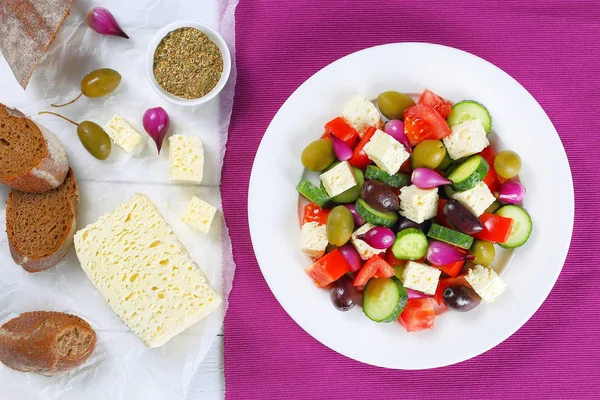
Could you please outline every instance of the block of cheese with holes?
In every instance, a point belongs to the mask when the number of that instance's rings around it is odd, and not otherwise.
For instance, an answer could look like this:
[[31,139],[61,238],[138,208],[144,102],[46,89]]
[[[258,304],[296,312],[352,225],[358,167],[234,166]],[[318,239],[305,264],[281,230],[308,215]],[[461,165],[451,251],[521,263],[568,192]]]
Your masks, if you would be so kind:
[[194,184],[200,184],[203,178],[204,160],[204,152],[202,142],[200,137],[194,136],[174,135],[169,137],[170,176],[172,180],[183,183]]
[[142,341],[148,347],[160,346],[216,309],[221,302],[220,296],[212,287],[199,268],[190,257],[166,221],[160,214],[150,198],[143,194],[136,194],[111,213],[103,215],[94,223],[77,232],[75,236],[75,249],[83,270],[113,310]]

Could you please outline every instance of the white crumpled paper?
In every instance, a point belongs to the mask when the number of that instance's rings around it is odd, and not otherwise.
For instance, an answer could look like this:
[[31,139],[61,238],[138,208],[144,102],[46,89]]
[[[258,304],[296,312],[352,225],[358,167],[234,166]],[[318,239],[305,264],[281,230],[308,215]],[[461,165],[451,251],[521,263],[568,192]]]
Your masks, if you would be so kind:
[[[71,13],[35,73],[25,93],[17,83],[0,54],[0,102],[20,110],[55,133],[62,140],[80,187],[81,204],[78,222],[79,229],[96,220],[102,213],[109,212],[137,191],[149,195],[210,281],[225,299],[219,309],[160,348],[148,349],[115,315],[81,270],[73,249],[55,268],[38,274],[29,274],[12,262],[4,229],[0,235],[0,324],[26,311],[51,310],[73,313],[89,321],[98,334],[97,349],[91,358],[81,367],[66,375],[51,378],[14,371],[0,363],[0,399],[37,399],[184,399],[194,373],[211,345],[222,324],[235,269],[228,232],[220,212],[207,236],[199,233],[179,221],[193,194],[221,208],[219,183],[233,99],[236,74],[235,62],[227,85],[219,97],[204,105],[190,108],[172,105],[154,92],[147,79],[145,65],[147,45],[161,27],[176,20],[193,20],[205,23],[220,31],[225,38],[235,61],[235,10],[238,0],[108,0],[104,1],[76,0]],[[49,103],[68,101],[79,93],[81,77],[100,67],[114,68],[123,75],[122,83],[113,95],[97,99],[83,98],[71,106],[56,110],[77,121],[91,120],[103,126],[117,112],[145,135],[140,119],[147,108],[162,106],[170,115],[172,124],[169,133],[199,135],[205,145],[205,176],[201,186],[177,186],[169,180],[167,139],[159,157],[151,139],[140,156],[129,156],[115,145],[108,161],[98,161],[85,151],[78,140],[75,126],[52,116],[37,116],[38,111],[49,109]],[[91,30],[84,21],[89,10],[100,5],[110,9],[131,39],[102,36]],[[0,228],[5,226],[5,203],[9,189],[2,187],[0,191]]]

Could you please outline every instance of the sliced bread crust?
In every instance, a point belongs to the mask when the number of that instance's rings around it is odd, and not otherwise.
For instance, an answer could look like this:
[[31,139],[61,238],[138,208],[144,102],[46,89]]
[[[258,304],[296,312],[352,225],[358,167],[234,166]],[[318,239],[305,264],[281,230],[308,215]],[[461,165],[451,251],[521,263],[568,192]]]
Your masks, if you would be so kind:
[[73,172],[70,168],[63,184],[55,189],[44,193],[36,194],[11,190],[8,198],[6,212],[6,226],[9,244],[10,252],[16,264],[20,265],[28,272],[32,273],[44,271],[56,265],[64,256],[72,245],[76,227],[76,223],[79,204],[79,193],[77,183]]
[[62,184],[68,171],[68,162],[67,155],[62,145],[57,137],[44,127],[35,123],[19,111],[0,104],[0,182],[17,190],[33,193],[41,193],[55,188]]

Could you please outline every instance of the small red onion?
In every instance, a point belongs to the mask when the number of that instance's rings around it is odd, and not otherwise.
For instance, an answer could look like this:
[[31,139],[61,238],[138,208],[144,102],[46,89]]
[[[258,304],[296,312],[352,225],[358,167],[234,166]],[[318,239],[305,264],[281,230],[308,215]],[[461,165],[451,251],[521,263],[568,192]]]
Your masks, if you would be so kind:
[[354,247],[350,244],[346,244],[338,248],[338,249],[348,262],[350,266],[350,272],[357,272],[362,266],[362,260],[360,256]]
[[353,154],[353,150],[345,143],[334,135],[330,133],[330,138],[332,142],[334,152],[337,158],[341,161],[346,161],[351,158]]
[[391,120],[386,123],[385,128],[385,132],[404,145],[406,149],[409,153],[413,151],[409,141],[407,136],[404,130],[404,125],[403,121],[399,120]]
[[161,149],[163,140],[169,128],[170,122],[168,113],[161,107],[147,109],[143,116],[143,127],[156,144],[159,155]]
[[497,199],[505,203],[512,204],[520,203],[523,199],[526,192],[525,186],[519,182],[506,182],[500,186],[498,190],[498,194]]
[[417,299],[431,297],[431,296],[415,290],[408,288],[406,288],[408,294],[408,298],[409,300],[413,299]]
[[123,31],[110,11],[102,7],[96,7],[88,13],[87,21],[90,27],[99,34],[117,36],[127,39],[130,37]]
[[450,180],[445,178],[435,171],[428,168],[419,167],[413,170],[411,177],[411,182],[421,189],[431,189],[443,185],[450,184],[453,182]]
[[451,245],[443,242],[437,241],[432,241],[429,246],[426,257],[429,262],[434,265],[445,265],[464,260],[469,259],[473,259],[473,256],[468,255],[463,253]]
[[395,236],[394,232],[390,229],[386,227],[374,227],[365,233],[361,235],[357,236],[357,238],[366,242],[370,246],[376,249],[384,250],[390,247],[394,244],[395,240]]
[[354,205],[352,204],[344,204],[345,207],[352,213],[354,220],[355,226],[358,227],[364,225],[366,221],[363,220],[356,210]]

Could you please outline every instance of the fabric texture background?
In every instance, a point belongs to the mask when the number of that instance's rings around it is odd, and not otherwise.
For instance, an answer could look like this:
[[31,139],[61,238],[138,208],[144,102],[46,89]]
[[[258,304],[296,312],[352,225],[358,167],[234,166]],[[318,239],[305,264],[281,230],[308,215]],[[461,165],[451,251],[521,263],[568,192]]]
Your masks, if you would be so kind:
[[[600,364],[600,297],[598,293],[600,278],[595,253],[600,246],[600,234],[596,226],[600,211],[600,119],[597,112],[600,101],[600,1],[523,1],[479,2],[459,0],[417,1],[241,0],[237,10],[237,47],[238,81],[222,182],[224,211],[230,230],[237,269],[225,324],[225,370],[227,399],[408,399],[469,398],[502,399],[600,399],[600,382],[596,377]],[[331,351],[304,332],[282,309],[265,283],[253,253],[247,219],[247,190],[254,154],[273,115],[297,87],[319,69],[344,55],[378,44],[410,41],[430,42],[451,46],[473,53],[499,66],[522,84],[539,101],[559,132],[571,165],[575,189],[575,226],[569,255],[558,282],[538,312],[512,337],[483,355],[457,365],[426,371],[395,371],[364,365]],[[270,201],[277,201],[268,194],[265,198],[265,219]],[[552,174],[552,165],[537,166]],[[539,151],[543,153],[545,143],[539,143]],[[561,213],[561,204],[556,204],[556,212]]]

